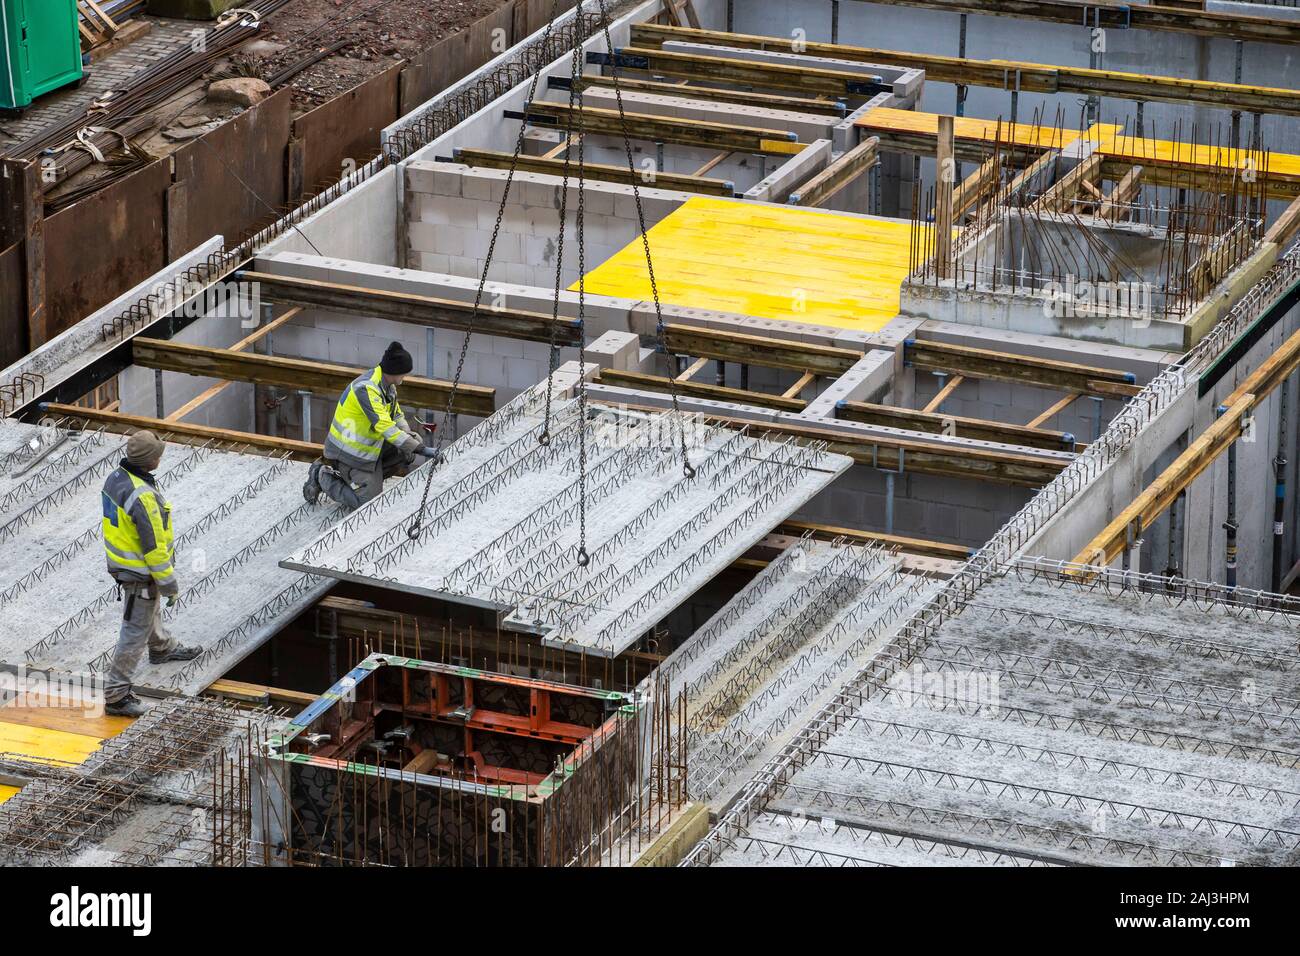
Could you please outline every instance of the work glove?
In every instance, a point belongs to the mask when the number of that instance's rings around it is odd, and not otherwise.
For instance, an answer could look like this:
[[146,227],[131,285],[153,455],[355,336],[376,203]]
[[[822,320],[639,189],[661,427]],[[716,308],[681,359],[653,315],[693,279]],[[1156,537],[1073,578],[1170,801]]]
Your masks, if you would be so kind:
[[165,605],[169,608],[173,607],[177,601],[177,595],[169,595],[166,599]]
[[441,464],[444,460],[443,453],[433,446],[423,446],[419,453],[430,461],[435,465]]

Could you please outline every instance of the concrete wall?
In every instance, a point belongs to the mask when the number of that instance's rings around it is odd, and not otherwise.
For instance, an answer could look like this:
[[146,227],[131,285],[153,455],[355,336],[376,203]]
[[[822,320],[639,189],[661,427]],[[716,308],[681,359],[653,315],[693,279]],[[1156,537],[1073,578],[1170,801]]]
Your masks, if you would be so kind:
[[[1026,553],[1070,560],[1169,464],[1187,444],[1211,425],[1224,398],[1300,327],[1300,309],[1293,309],[1203,398],[1198,398],[1195,380],[1101,476],[1072,500],[1026,549]],[[1260,404],[1252,432],[1238,443],[1238,500],[1239,586],[1267,590],[1271,583],[1274,487],[1273,460],[1278,453],[1280,389]],[[1179,566],[1187,578],[1225,583],[1225,523],[1227,507],[1228,461],[1225,452],[1192,485],[1187,493],[1181,549],[1175,541]],[[1298,377],[1293,375],[1286,385],[1289,405],[1282,454],[1287,460],[1288,487],[1283,555],[1285,573],[1297,559],[1297,463]],[[1133,565],[1145,571],[1163,572],[1168,565],[1169,523],[1165,515],[1144,533],[1140,563]]]
[[388,265],[397,265],[398,235],[398,188],[400,181],[400,170],[391,166],[328,205],[319,212],[265,247],[266,252],[297,252],[340,257]]

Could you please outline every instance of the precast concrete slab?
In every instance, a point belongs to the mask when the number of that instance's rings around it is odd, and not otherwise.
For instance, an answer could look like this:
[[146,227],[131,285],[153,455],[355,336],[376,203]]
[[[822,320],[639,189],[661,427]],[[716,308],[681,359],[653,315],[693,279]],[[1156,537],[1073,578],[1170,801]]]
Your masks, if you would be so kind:
[[[418,539],[407,534],[421,506],[427,472],[419,469],[281,563],[284,567],[495,610],[506,629],[540,634],[545,644],[610,657],[621,653],[850,466],[851,460],[816,447],[773,442],[664,413],[599,408],[582,421],[578,399],[554,399],[548,424],[545,386],[528,390],[448,448],[446,461],[434,474]],[[678,425],[684,430],[694,477],[685,476]],[[587,565],[579,565],[584,501]]]

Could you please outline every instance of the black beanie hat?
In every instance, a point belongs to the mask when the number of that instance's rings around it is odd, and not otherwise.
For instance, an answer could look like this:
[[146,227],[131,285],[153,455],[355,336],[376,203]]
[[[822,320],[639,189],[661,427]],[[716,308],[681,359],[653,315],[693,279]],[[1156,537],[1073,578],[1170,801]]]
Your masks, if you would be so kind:
[[381,361],[381,369],[383,373],[390,375],[407,375],[413,371],[413,361],[412,357],[399,342],[392,342],[388,347]]

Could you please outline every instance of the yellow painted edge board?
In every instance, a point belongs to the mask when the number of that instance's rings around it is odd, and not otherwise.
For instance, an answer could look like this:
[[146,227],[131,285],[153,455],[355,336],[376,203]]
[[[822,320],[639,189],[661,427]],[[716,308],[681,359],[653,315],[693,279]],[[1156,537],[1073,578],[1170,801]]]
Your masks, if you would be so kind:
[[6,753],[35,760],[46,760],[78,764],[101,747],[102,739],[97,737],[0,721],[0,753]]
[[18,792],[19,788],[8,785],[0,784],[0,804],[2,804],[13,796]]

